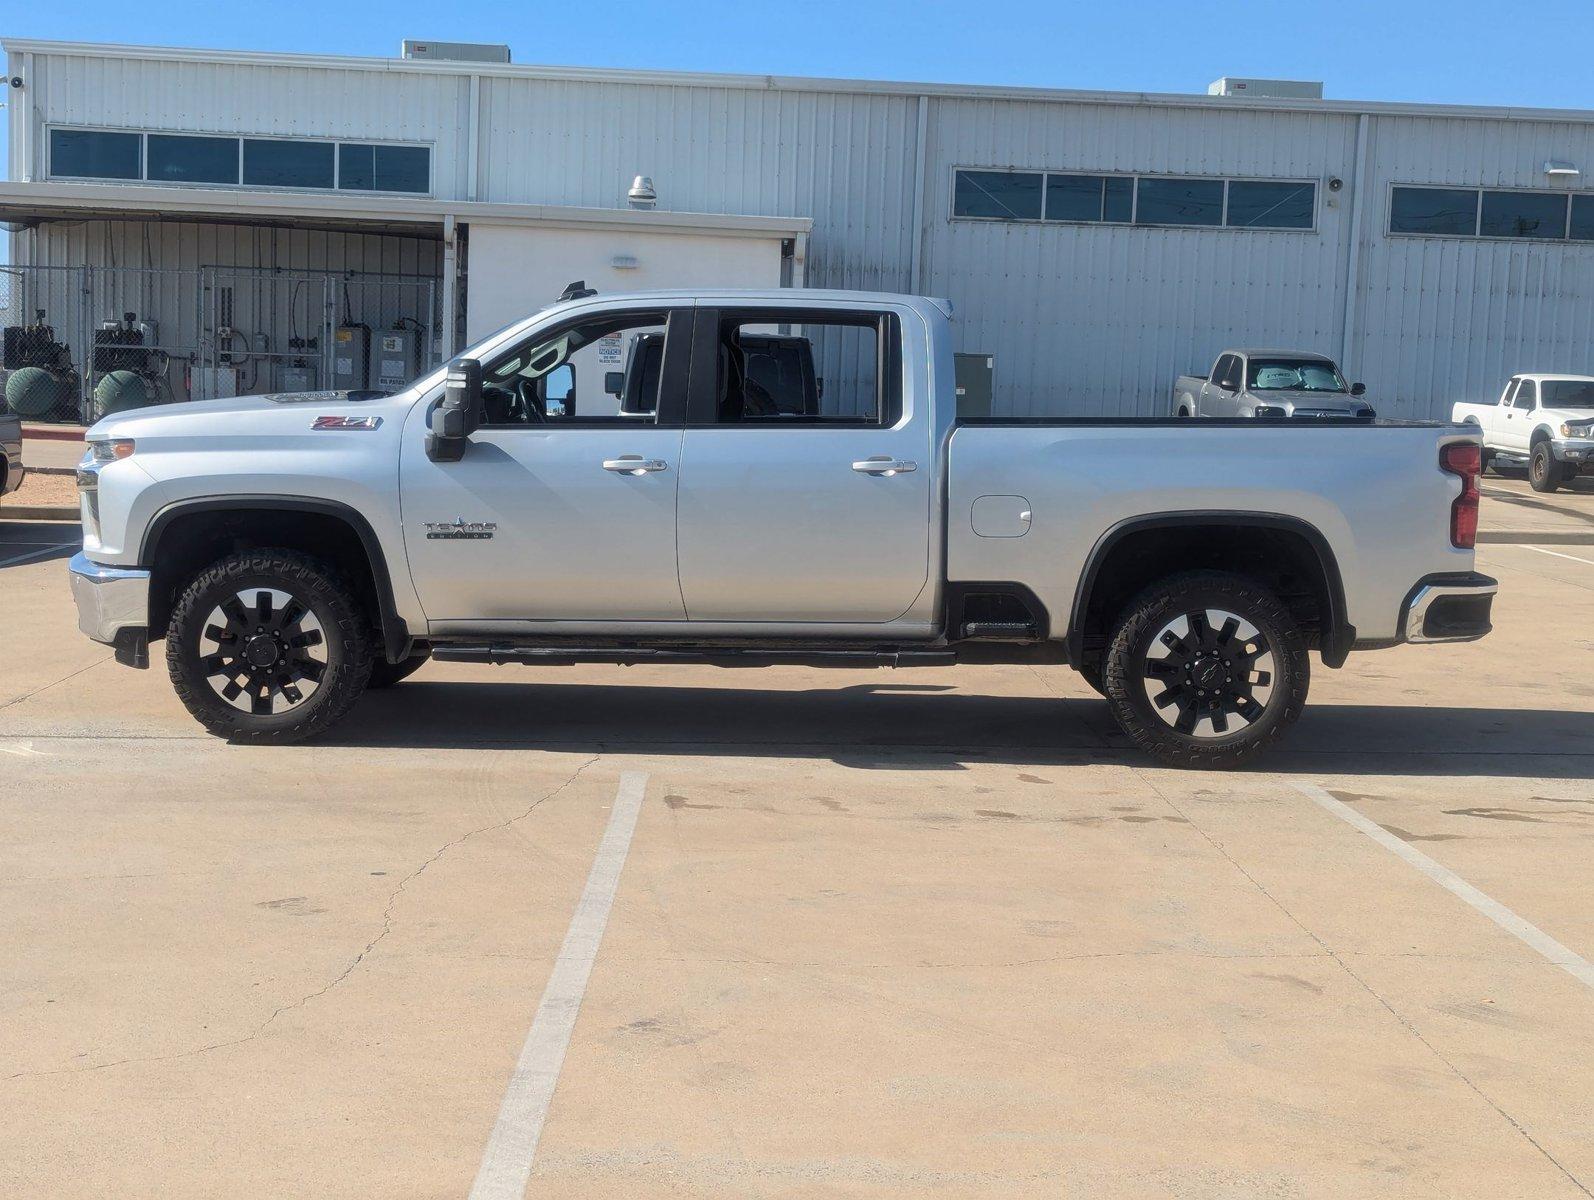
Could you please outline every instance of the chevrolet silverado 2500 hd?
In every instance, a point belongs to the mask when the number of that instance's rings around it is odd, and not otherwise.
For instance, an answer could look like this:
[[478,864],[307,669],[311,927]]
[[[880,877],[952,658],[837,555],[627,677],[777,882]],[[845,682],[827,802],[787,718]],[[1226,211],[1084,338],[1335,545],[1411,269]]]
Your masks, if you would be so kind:
[[[904,666],[972,661],[1067,662],[1083,672],[1136,742],[1170,763],[1230,766],[1265,748],[1298,716],[1307,694],[1310,649],[1332,668],[1355,649],[1474,639],[1487,633],[1495,582],[1473,570],[1479,440],[1457,427],[1320,422],[956,418],[952,336],[946,303],[887,294],[783,291],[578,295],[499,333],[395,395],[316,393],[208,401],[119,414],[95,425],[79,475],[85,546],[69,567],[83,630],[133,666],[147,666],[149,640],[164,637],[167,668],[186,707],[211,732],[248,741],[290,741],[320,732],[345,714],[365,687],[393,685],[426,659],[552,664],[595,661]],[[659,354],[630,353],[636,338],[654,338]],[[613,372],[649,371],[636,390]]]
[[1173,415],[1180,417],[1353,417],[1372,419],[1376,412],[1361,398],[1366,390],[1361,383],[1347,384],[1331,358],[1293,350],[1225,350],[1215,361],[1209,376],[1178,376],[1174,386]]
[[1594,472],[1594,376],[1528,374],[1511,377],[1496,404],[1457,402],[1452,413],[1455,421],[1481,429],[1486,466],[1490,461],[1526,464],[1530,483],[1536,491],[1549,493],[1581,472]]

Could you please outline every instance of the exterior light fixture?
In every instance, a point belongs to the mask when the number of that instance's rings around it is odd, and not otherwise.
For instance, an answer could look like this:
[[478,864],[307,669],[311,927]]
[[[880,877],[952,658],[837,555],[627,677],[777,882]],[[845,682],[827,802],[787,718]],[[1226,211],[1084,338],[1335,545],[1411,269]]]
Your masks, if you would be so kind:
[[1546,161],[1543,168],[1545,174],[1553,178],[1572,179],[1578,178],[1581,173],[1578,167],[1567,161],[1550,159]]
[[627,194],[627,199],[633,207],[642,208],[651,208],[657,203],[657,195],[652,178],[644,175],[638,175],[634,179]]

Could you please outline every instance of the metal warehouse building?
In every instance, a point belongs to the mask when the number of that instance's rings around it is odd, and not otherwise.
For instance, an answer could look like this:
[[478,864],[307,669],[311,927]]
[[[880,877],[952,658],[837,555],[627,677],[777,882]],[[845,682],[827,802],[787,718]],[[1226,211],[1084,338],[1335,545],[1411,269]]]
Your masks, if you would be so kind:
[[44,361],[61,385],[51,416],[76,417],[112,369],[140,374],[157,400],[282,388],[390,384],[550,299],[572,278],[608,291],[667,285],[812,286],[918,292],[952,298],[966,404],[1000,414],[1166,414],[1173,375],[1202,369],[1228,344],[1286,345],[1336,354],[1385,416],[1438,417],[1453,399],[1491,396],[1512,371],[1594,371],[1594,187],[1594,113],[1338,102],[1229,86],[1212,95],[1151,95],[538,67],[434,57],[368,59],[52,43],[8,40],[9,182],[0,185],[0,218],[13,233],[0,288],[8,367]]

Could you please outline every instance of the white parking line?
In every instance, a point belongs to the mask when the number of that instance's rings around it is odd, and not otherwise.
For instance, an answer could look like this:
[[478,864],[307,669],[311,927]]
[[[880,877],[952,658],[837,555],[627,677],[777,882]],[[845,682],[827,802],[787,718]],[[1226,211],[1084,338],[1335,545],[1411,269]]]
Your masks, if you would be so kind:
[[1594,565],[1594,560],[1547,549],[1532,545],[1522,545],[1522,548],[1557,557],[1590,565]]
[[1339,800],[1317,785],[1296,782],[1296,788],[1324,809],[1388,849],[1559,967],[1590,988],[1594,988],[1594,965],[1443,866]]
[[0,568],[23,562],[33,558],[37,558],[56,551],[73,547],[79,545],[77,541],[41,547],[30,552],[5,559],[0,561]]
[[623,772],[607,827],[508,1087],[469,1197],[473,1200],[519,1200],[524,1195],[545,1120],[613,902],[640,811],[648,777],[644,772]]

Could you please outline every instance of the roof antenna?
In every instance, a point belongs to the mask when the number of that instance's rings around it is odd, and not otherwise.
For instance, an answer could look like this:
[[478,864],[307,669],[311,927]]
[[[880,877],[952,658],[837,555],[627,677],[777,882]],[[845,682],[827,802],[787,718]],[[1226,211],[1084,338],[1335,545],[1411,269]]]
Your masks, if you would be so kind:
[[582,299],[599,294],[596,289],[588,288],[584,280],[577,280],[567,285],[558,298],[557,303]]

